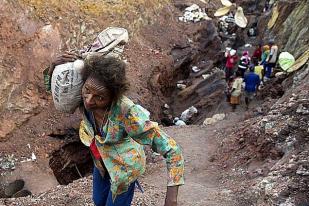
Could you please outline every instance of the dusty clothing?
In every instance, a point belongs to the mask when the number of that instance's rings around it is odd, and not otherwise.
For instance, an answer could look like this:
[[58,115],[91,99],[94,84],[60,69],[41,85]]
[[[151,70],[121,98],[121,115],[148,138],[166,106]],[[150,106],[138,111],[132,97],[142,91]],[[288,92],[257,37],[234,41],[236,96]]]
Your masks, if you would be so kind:
[[237,58],[239,58],[235,55],[232,56],[230,55],[227,56],[226,64],[226,68],[231,69],[233,69],[237,61]]
[[225,74],[226,80],[227,82],[234,73],[234,69],[236,62],[237,64],[237,59],[238,59],[237,55],[233,55],[227,54],[226,58],[227,57],[225,68]]
[[109,174],[101,175],[100,170],[95,167],[94,166],[93,175],[93,200],[95,205],[98,206],[131,206],[131,203],[134,195],[134,191],[135,185],[139,183],[136,181],[130,184],[128,191],[117,196],[117,197],[114,201],[112,198],[112,194],[110,188],[111,184]]
[[250,92],[254,92],[252,93],[256,92],[257,89],[260,84],[260,79],[258,75],[253,72],[249,72],[249,73],[245,75],[245,80],[244,78],[245,86],[245,91]]
[[253,100],[255,93],[256,92],[251,92],[245,91],[245,97],[251,100]]
[[258,75],[260,79],[261,81],[263,77],[263,73],[264,67],[261,65],[257,65],[259,66],[255,66],[254,73]]
[[259,47],[254,51],[252,58],[255,58],[259,60],[260,62],[262,55],[262,49],[263,48]]
[[271,51],[267,50],[262,53],[262,57],[261,64],[265,64],[267,59],[269,55],[269,52]]
[[169,176],[168,182],[168,186],[180,185],[184,184],[184,161],[180,147],[176,144],[175,140],[170,137],[159,128],[158,124],[149,120],[149,112],[140,106],[135,104],[129,99],[123,96],[116,102],[112,105],[109,113],[107,122],[100,130],[102,135],[95,134],[94,129],[85,112],[80,127],[80,139],[86,146],[90,146],[94,138],[94,140],[111,180],[111,190],[114,200],[119,195],[127,191],[129,187],[140,175],[144,173],[146,161],[144,150],[142,145],[150,145],[154,151],[163,155],[166,159]]
[[243,70],[247,70],[250,64],[251,58],[248,56],[242,56],[239,63],[238,68]]
[[272,73],[273,69],[276,65],[275,63],[266,63],[264,66],[265,73],[265,77],[270,78],[271,78]]
[[231,93],[232,98],[233,96],[235,97],[240,96],[241,92],[242,82],[243,84],[243,79],[239,77],[238,77],[233,81],[232,88],[233,89],[235,90]]
[[231,77],[232,77],[234,73],[234,69],[232,68],[225,68],[225,75],[226,81],[229,81]]
[[[278,55],[278,46],[274,45],[272,46],[271,46],[269,55],[267,60],[268,60],[269,63],[276,63]],[[269,60],[270,55],[271,57]]]
[[240,103],[240,96],[231,96],[230,100],[230,104],[239,105]]
[[262,50],[263,50],[261,58],[261,64],[264,65],[265,64],[270,52],[270,47],[268,45],[264,45]]

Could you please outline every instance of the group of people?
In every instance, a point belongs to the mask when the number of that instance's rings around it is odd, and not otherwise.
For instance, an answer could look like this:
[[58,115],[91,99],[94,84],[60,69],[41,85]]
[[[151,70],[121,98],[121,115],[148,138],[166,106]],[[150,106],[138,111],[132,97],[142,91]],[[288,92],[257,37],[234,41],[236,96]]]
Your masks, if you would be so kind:
[[[232,106],[233,112],[240,103],[240,99],[242,91],[242,85],[245,84],[244,90],[246,107],[248,110],[250,101],[253,99],[261,83],[270,79],[277,60],[278,54],[278,46],[274,42],[274,40],[270,40],[269,43],[263,46],[260,43],[251,57],[248,51],[244,51],[240,59],[237,55],[237,51],[233,49],[228,49],[225,54],[226,59],[225,70],[225,75],[227,84],[227,88],[226,93],[229,101]],[[235,68],[237,64],[237,70]]]

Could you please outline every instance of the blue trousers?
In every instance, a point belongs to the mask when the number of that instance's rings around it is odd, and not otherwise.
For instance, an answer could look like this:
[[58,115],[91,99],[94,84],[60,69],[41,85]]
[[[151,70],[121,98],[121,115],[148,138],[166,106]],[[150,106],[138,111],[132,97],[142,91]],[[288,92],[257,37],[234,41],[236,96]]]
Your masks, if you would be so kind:
[[273,67],[275,67],[275,63],[265,63],[264,68],[265,72],[265,76],[268,78],[272,77],[271,76]]
[[94,167],[93,174],[93,200],[95,205],[98,206],[130,206],[133,198],[135,185],[134,181],[129,187],[128,191],[124,193],[117,196],[114,202],[113,202],[112,198],[112,194],[110,190],[111,185],[109,176],[107,173],[103,178],[101,175],[99,171],[96,167]]

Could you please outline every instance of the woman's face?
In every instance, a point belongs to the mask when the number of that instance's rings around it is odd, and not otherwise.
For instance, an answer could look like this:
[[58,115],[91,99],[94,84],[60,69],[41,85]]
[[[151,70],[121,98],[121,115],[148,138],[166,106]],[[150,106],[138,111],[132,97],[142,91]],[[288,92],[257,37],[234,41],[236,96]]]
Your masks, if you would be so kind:
[[83,86],[82,90],[82,94],[84,105],[87,110],[92,111],[103,109],[104,109],[111,104],[112,100],[111,92],[99,81],[92,77],[89,77]]

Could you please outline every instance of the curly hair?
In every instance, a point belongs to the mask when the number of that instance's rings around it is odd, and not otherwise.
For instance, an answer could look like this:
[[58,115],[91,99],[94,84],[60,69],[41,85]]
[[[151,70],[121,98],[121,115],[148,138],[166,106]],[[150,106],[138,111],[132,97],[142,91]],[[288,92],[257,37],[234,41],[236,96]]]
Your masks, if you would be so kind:
[[126,78],[126,66],[125,62],[117,58],[113,57],[106,57],[101,55],[97,56],[95,55],[85,60],[85,66],[83,74],[83,79],[85,80],[90,76],[94,78],[103,84],[111,93],[114,100],[118,99],[122,95],[128,90],[129,85]]

